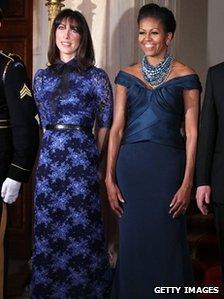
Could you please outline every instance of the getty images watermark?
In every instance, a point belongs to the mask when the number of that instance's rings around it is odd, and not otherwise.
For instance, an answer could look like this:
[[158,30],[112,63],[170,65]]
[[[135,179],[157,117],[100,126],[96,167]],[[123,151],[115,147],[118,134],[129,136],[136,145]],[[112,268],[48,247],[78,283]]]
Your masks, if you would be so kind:
[[173,287],[169,286],[165,287],[157,286],[155,287],[154,288],[154,293],[159,294],[199,294],[215,294],[219,293],[219,287],[213,286],[209,286],[199,287],[191,286]]

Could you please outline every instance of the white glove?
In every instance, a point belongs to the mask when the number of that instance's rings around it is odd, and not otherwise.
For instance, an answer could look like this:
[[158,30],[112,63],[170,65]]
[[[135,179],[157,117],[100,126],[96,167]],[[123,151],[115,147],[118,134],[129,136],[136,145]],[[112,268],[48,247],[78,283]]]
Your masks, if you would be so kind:
[[4,202],[10,204],[16,201],[16,200],[18,196],[21,185],[21,182],[16,181],[10,178],[6,178],[2,185],[1,193],[1,197],[2,197]]

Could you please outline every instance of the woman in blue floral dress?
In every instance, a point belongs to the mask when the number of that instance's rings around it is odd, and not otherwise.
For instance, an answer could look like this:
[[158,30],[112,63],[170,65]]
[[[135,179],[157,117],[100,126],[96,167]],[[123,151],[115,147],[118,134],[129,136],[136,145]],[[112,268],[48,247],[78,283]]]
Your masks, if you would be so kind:
[[[73,299],[97,299],[106,298],[110,288],[110,282],[107,278],[108,264],[107,254],[104,244],[104,237],[101,216],[101,207],[99,193],[99,175],[98,171],[99,155],[104,149],[112,116],[112,94],[110,84],[106,73],[101,69],[94,67],[94,53],[89,29],[84,17],[78,12],[67,9],[60,12],[53,23],[48,56],[50,65],[47,69],[38,71],[34,80],[34,92],[44,133],[37,170],[35,196],[34,246],[33,251],[33,269],[30,292],[31,298]],[[95,121],[98,133],[96,140],[91,132]]]

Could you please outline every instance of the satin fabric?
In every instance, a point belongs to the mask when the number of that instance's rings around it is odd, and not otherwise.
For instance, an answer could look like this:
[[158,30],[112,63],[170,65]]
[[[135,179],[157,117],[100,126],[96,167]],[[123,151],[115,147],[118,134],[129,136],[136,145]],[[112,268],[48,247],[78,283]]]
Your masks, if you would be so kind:
[[122,143],[131,143],[146,140],[156,141],[155,142],[180,148],[185,148],[185,142],[184,137],[181,133],[181,129],[184,118],[183,90],[188,89],[197,89],[201,90],[201,85],[198,76],[195,74],[174,78],[165,82],[156,88],[152,89],[147,88],[144,82],[132,75],[123,71],[120,71],[115,79],[115,83],[120,84],[127,87],[128,105],[128,118],[125,132]]

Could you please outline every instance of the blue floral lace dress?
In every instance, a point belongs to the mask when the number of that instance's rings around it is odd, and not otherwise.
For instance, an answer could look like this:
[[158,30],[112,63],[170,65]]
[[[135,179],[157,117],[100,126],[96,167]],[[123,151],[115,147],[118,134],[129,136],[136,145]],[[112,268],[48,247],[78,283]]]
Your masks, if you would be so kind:
[[112,96],[111,87],[106,73],[101,69],[92,67],[83,74],[74,71],[76,63],[74,59],[67,63],[59,62],[55,65],[44,70],[38,70],[34,80],[34,93],[39,112],[41,123],[43,128],[53,124],[73,124],[90,128],[90,130],[75,129],[61,130],[45,130],[42,141],[36,176],[36,185],[34,199],[35,203],[34,242],[32,264],[32,277],[30,289],[31,298],[55,299],[106,298],[110,287],[110,282],[107,278],[108,262],[105,246],[101,216],[101,206],[99,194],[99,183],[98,166],[99,154],[94,137],[91,132],[95,119],[98,127],[110,127],[112,115]]

